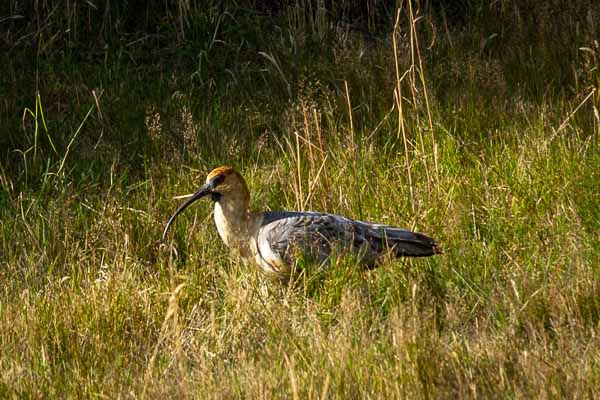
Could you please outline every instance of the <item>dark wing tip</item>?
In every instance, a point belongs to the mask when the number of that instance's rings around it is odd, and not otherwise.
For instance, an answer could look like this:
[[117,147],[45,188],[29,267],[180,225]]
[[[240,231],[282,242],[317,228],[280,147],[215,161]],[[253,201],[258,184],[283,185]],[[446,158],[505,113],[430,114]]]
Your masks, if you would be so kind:
[[398,256],[419,257],[426,257],[444,253],[441,247],[435,240],[424,234],[413,232],[409,232],[412,237],[398,241],[396,249]]

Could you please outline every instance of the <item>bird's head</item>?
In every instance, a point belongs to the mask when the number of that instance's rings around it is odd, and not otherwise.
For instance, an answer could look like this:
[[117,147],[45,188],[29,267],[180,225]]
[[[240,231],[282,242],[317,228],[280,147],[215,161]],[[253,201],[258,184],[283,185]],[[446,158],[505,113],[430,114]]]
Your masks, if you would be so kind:
[[171,217],[168,222],[163,233],[163,241],[169,229],[178,215],[186,208],[197,200],[208,195],[215,202],[219,202],[230,199],[234,199],[238,201],[247,202],[249,199],[249,194],[247,186],[242,176],[230,166],[222,166],[214,169],[208,174],[205,184],[200,187],[191,197],[182,204],[179,207]]

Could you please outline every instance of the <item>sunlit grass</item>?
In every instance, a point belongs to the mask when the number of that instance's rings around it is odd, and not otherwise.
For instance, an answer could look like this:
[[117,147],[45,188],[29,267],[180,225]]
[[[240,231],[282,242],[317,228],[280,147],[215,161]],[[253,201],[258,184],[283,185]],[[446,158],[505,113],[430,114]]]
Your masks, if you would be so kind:
[[[600,390],[600,218],[598,196],[600,169],[597,67],[591,58],[572,60],[581,79],[577,86],[539,96],[533,89],[544,77],[523,75],[515,85],[516,56],[505,60],[480,53],[479,31],[448,31],[453,45],[441,39],[411,62],[410,26],[398,31],[396,47],[388,34],[376,40],[329,29],[317,20],[299,21],[299,7],[281,24],[268,49],[209,82],[210,72],[181,69],[168,76],[149,67],[146,76],[119,64],[74,67],[66,86],[51,69],[40,73],[41,93],[16,93],[5,105],[23,99],[3,128],[15,147],[2,155],[0,190],[0,397],[294,398],[585,397]],[[393,260],[370,272],[357,269],[352,259],[340,257],[327,272],[306,273],[287,286],[266,279],[256,268],[233,257],[220,241],[213,225],[209,202],[196,204],[178,222],[167,245],[158,241],[167,218],[179,202],[172,197],[194,191],[211,168],[219,164],[233,164],[247,179],[256,209],[312,209],[405,227],[429,234],[440,242],[445,254],[427,259]],[[290,43],[312,43],[326,33],[336,47],[321,60],[289,49]],[[553,59],[536,59],[550,76]],[[202,55],[212,69],[217,63],[210,52]],[[23,108],[34,110],[23,119]]]

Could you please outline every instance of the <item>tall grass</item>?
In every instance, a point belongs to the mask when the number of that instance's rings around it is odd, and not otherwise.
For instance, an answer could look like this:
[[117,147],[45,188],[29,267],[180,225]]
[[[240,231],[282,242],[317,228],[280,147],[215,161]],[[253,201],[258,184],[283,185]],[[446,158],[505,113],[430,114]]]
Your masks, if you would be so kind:
[[[203,7],[180,1],[168,9],[148,9],[148,18],[132,23],[115,3],[39,3],[34,11],[12,1],[4,35],[6,72],[1,79],[0,130],[0,397],[271,398],[593,397],[600,387],[600,222],[597,183],[600,179],[599,116],[598,6],[593,1],[568,4],[532,1],[477,3],[464,11],[403,1],[388,10],[385,2],[370,2],[362,25],[350,23],[361,8],[349,3],[325,8],[324,2],[293,2],[281,9],[257,11],[251,7]],[[177,203],[172,197],[195,189],[212,166],[233,163],[248,180],[256,209],[313,209],[402,226],[430,234],[443,244],[444,254],[436,258],[390,261],[374,271],[360,271],[352,259],[340,258],[329,272],[307,274],[295,288],[267,282],[257,269],[231,256],[215,233],[209,204],[199,204],[174,227],[172,249],[158,242],[165,221]],[[60,41],[91,44],[86,28],[103,27],[100,43],[78,54]],[[548,22],[559,14],[561,29]]]

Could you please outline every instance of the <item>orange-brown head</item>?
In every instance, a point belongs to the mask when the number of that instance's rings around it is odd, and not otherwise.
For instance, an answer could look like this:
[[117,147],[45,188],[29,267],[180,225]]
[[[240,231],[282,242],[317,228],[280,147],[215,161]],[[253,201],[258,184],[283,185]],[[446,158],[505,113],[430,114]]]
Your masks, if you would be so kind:
[[227,176],[236,173],[236,172],[232,167],[228,166],[221,166],[213,169],[207,176],[207,181],[208,181],[220,175]]
[[168,222],[163,233],[163,241],[169,229],[178,215],[187,207],[200,198],[210,195],[212,200],[215,202],[231,199],[245,203],[249,202],[249,192],[246,184],[242,176],[230,166],[220,166],[212,170],[207,176],[205,184],[200,187],[195,194],[182,204],[180,206],[171,217]]

